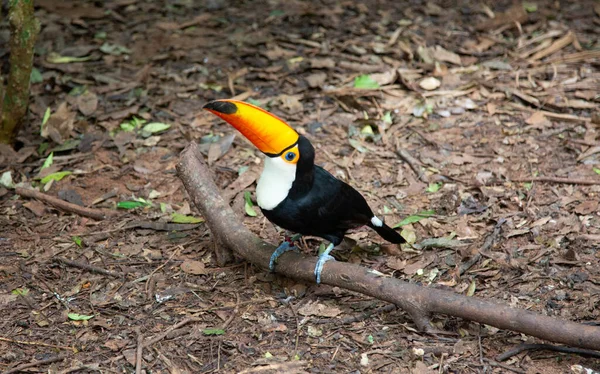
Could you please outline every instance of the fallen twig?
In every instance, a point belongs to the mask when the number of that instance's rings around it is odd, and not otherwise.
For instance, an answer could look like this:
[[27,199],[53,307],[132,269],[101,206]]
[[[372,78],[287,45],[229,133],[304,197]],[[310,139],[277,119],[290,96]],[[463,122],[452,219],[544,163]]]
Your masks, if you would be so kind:
[[[537,337],[542,339],[577,347],[600,350],[600,328],[550,317],[529,311],[510,307],[502,303],[479,299],[437,289],[424,287],[392,278],[358,265],[342,262],[327,262],[322,277],[322,283],[362,293],[397,305],[409,313],[418,328],[422,331],[431,330],[428,315],[432,313],[441,313]],[[220,195],[201,153],[195,143],[191,143],[182,152],[180,161],[177,166],[178,173],[193,202],[201,212],[214,237],[218,239],[248,261],[267,270],[270,257],[276,247],[263,241],[245,227]],[[316,258],[292,252],[288,252],[279,259],[276,271],[289,277],[307,282],[314,282],[314,270]]]
[[122,278],[123,275],[104,269],[87,264],[69,260],[62,258],[56,258],[55,261],[60,262],[66,265],[78,268],[89,271],[95,273],[105,275],[116,278]]
[[144,342],[140,327],[136,327],[135,332],[136,330],[137,340],[136,361],[136,368],[135,373],[137,374],[141,374],[142,368],[142,360],[143,348]]
[[600,180],[576,179],[572,178],[554,177],[546,177],[542,176],[540,177],[513,178],[510,179],[510,182],[522,182],[526,183],[533,182],[540,182],[553,183],[568,184],[591,185],[600,185]]
[[28,345],[34,345],[47,347],[61,349],[73,351],[76,350],[72,347],[55,345],[41,342],[35,342],[25,341],[15,340],[8,338],[4,337],[0,337],[0,341],[3,341],[17,344]]
[[143,348],[147,348],[158,342],[166,337],[170,333],[175,330],[180,328],[189,323],[201,321],[200,318],[193,317],[189,317],[170,327],[163,332],[150,339],[145,341],[142,346]]
[[408,151],[400,147],[397,140],[396,147],[396,151],[399,156],[406,162],[415,173],[419,180],[425,183],[429,182],[427,177],[424,172],[423,168],[421,167],[420,162],[413,157]]
[[600,352],[585,349],[552,345],[548,344],[526,344],[524,343],[496,357],[496,361],[504,361],[512,357],[525,351],[534,350],[546,350],[564,353],[571,353],[594,358],[600,358]]
[[83,207],[37,191],[32,189],[17,187],[15,193],[24,197],[34,198],[41,201],[49,204],[63,211],[74,213],[78,215],[98,220],[102,220],[111,215],[115,215],[118,213],[111,211],[106,211],[98,209]]
[[19,372],[24,371],[29,368],[36,367],[41,365],[45,365],[61,361],[67,358],[69,356],[67,355],[60,355],[54,357],[43,360],[38,361],[20,365],[20,366],[15,367],[4,372],[4,374],[10,374]]

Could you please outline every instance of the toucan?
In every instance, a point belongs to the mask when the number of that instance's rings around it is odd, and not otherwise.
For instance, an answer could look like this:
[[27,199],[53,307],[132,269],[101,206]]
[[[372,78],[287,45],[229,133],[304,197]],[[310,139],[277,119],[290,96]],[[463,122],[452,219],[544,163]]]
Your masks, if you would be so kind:
[[[335,177],[323,168],[315,164],[315,149],[309,140],[295,131],[290,125],[266,110],[242,101],[232,100],[216,100],[205,104],[203,108],[220,117],[239,131],[262,152],[266,155],[263,171],[258,180],[256,190],[257,203],[268,220],[284,229],[303,235],[317,236],[326,240],[330,243],[319,257],[314,271],[316,282],[320,283],[322,270],[325,263],[333,258],[330,254],[333,248],[341,243],[346,232],[351,229],[366,225],[372,228],[384,239],[392,243],[401,243],[405,241],[400,234],[375,216],[363,196],[351,186]],[[278,257],[287,251],[295,249],[290,240],[286,240],[272,254],[269,267],[272,272]]]

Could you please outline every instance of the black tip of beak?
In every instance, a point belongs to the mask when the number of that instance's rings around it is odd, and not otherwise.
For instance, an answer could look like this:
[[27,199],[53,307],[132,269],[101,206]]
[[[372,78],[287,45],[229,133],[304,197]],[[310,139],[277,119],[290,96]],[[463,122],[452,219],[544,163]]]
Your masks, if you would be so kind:
[[213,101],[208,103],[203,106],[203,109],[206,109],[225,114],[233,114],[237,112],[237,108],[235,104],[227,101]]

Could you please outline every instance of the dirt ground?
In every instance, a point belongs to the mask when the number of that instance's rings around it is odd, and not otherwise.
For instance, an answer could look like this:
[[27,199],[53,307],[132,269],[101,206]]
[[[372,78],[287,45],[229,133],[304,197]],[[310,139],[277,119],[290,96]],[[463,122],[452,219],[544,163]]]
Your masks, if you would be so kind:
[[[192,140],[201,144],[219,185],[244,223],[264,239],[277,244],[285,235],[244,198],[247,191],[254,200],[254,183],[261,170],[261,154],[229,126],[200,109],[210,99],[235,97],[270,109],[308,137],[316,147],[318,163],[362,192],[375,212],[391,224],[402,223],[402,234],[414,245],[390,246],[366,227],[349,234],[355,245],[333,252],[338,260],[358,263],[394,277],[579,322],[598,323],[600,292],[600,145],[598,131],[600,124],[600,3],[592,1],[340,1],[156,1],[118,0],[98,2],[35,0],[42,31],[37,45],[29,120],[19,137],[16,152],[0,147],[0,297],[0,371],[31,363],[30,372],[135,372],[136,366],[147,373],[221,372],[410,373],[578,373],[576,365],[600,371],[600,362],[580,355],[528,350],[499,363],[497,356],[524,342],[541,342],[531,337],[439,314],[432,321],[448,335],[431,336],[417,332],[409,316],[383,302],[337,288],[298,283],[238,260],[220,267],[216,262],[210,233],[189,201],[175,170],[179,152]],[[15,193],[13,185],[28,187],[96,211],[113,212],[97,221]],[[7,24],[3,19],[0,48],[3,73],[7,71]],[[315,253],[320,241],[310,237],[301,244],[305,253]],[[447,243],[440,246],[422,245],[426,239]]]

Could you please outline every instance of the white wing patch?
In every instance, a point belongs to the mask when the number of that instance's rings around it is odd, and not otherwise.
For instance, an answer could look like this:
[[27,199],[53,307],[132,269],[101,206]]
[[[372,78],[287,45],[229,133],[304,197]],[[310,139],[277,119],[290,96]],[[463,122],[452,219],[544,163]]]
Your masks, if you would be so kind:
[[376,227],[381,227],[383,226],[383,222],[378,217],[374,216],[371,219],[371,223]]
[[263,171],[258,181],[256,190],[257,202],[261,209],[270,210],[274,208],[286,198],[291,187],[295,179],[296,171],[296,165],[284,162],[280,157],[271,158],[266,156]]

